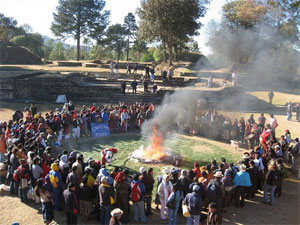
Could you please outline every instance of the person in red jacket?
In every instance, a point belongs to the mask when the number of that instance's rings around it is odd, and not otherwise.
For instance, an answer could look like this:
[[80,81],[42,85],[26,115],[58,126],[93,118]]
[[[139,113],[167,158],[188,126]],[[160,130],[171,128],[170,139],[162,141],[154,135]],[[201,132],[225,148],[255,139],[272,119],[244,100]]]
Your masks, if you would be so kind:
[[199,179],[201,176],[201,172],[199,168],[199,164],[196,162],[194,162],[194,167],[193,172],[194,172],[196,177]]

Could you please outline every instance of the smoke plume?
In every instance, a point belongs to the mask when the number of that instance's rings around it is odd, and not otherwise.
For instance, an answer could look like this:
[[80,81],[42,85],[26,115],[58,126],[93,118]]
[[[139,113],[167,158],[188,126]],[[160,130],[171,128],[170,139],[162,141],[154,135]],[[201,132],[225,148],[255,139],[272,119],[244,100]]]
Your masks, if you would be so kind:
[[177,91],[169,95],[165,95],[162,104],[156,108],[155,113],[152,119],[145,121],[142,125],[142,135],[147,138],[151,136],[153,125],[157,128],[158,133],[162,133],[164,140],[169,133],[169,132],[178,128],[178,125],[186,124],[187,120],[189,120],[195,117],[195,108],[200,98],[200,92],[191,91],[188,87]]
[[283,87],[290,88],[291,82],[296,75],[297,77],[297,69],[299,66],[299,52],[294,48],[295,46],[293,41],[285,39],[278,32],[277,28],[264,24],[257,25],[254,29],[248,29],[238,28],[234,29],[230,28],[223,22],[218,25],[214,22],[211,22],[209,34],[208,45],[212,51],[212,57],[218,66],[226,66],[231,65],[233,70],[235,70],[244,75],[247,86],[272,88],[277,87]]

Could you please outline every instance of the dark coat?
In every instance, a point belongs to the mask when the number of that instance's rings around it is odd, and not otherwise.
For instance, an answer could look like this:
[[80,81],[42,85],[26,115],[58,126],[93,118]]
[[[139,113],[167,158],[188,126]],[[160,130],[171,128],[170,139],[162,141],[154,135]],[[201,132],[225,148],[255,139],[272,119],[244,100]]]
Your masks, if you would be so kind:
[[194,192],[193,193],[189,193],[185,198],[184,200],[184,204],[188,206],[189,211],[191,215],[200,215],[201,210],[203,205],[202,200],[200,195]]
[[92,201],[93,199],[93,194],[92,189],[88,186],[86,186],[80,185],[79,190],[79,199],[83,201]]
[[192,180],[190,180],[190,178],[186,176],[187,177],[181,177],[179,178],[179,182],[183,191],[185,197],[189,192],[189,186],[192,182]]
[[155,181],[151,175],[147,174],[146,173],[143,177],[142,182],[144,183],[146,191],[145,190],[145,195],[150,195],[151,197],[153,189]]
[[216,211],[217,212],[213,213],[208,212],[207,219],[207,225],[217,225],[222,224],[222,216]]
[[78,211],[77,212],[79,211],[79,207],[78,200],[75,193],[71,191],[68,189],[66,189],[63,194],[64,196],[66,206],[65,207],[66,212],[70,214],[78,214],[74,212]]
[[112,205],[110,199],[115,197],[115,195],[113,187],[112,187],[108,185],[100,185],[99,187],[99,191],[100,205],[103,206],[107,206]]

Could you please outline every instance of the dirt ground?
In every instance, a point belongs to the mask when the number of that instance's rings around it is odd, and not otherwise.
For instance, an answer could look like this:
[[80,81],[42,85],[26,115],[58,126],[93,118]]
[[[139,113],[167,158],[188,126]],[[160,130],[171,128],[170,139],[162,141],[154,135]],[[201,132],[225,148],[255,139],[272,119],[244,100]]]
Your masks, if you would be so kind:
[[[262,198],[262,194],[257,194],[254,200],[247,200],[244,208],[235,209],[232,205],[227,212],[223,214],[223,223],[228,224],[300,224],[299,216],[300,214],[299,202],[300,198],[299,194],[300,190],[300,181],[295,175],[291,175],[283,184],[283,192],[281,198],[276,198],[274,206],[265,205],[261,203]],[[43,224],[41,212],[41,205],[33,203],[25,204],[21,203],[18,198],[2,192],[0,195],[0,225],[10,225],[12,222],[17,221],[22,225],[38,225]],[[294,120],[288,122],[285,115],[275,114],[275,116],[278,120],[278,135],[282,133],[285,129],[290,129],[292,134],[292,138],[300,137],[300,124]],[[0,121],[7,121],[11,118],[12,114],[16,108],[22,109],[30,104],[8,103],[0,102]],[[168,221],[161,221],[159,215],[159,211],[154,209],[154,214],[148,218],[149,220],[147,224],[166,224]],[[62,105],[38,105],[37,106],[42,113],[48,112],[58,107],[62,107]],[[66,217],[63,211],[55,214],[55,219],[60,225],[65,224]],[[247,119],[250,113],[239,113],[227,112],[229,116],[236,117],[243,116]],[[89,223],[84,223],[81,214],[79,217],[79,224],[99,224],[99,222],[95,220],[90,221]],[[179,215],[178,218],[178,224],[185,224],[187,219]],[[217,142],[221,146],[226,144]],[[131,213],[131,221],[133,221],[132,212]],[[255,114],[255,119],[257,119],[258,114]],[[207,141],[215,142],[215,141],[204,139]],[[130,222],[130,224],[138,224],[136,223]],[[299,159],[298,161],[298,170],[299,168]],[[268,121],[268,116],[266,116]],[[238,151],[243,151],[239,149]]]

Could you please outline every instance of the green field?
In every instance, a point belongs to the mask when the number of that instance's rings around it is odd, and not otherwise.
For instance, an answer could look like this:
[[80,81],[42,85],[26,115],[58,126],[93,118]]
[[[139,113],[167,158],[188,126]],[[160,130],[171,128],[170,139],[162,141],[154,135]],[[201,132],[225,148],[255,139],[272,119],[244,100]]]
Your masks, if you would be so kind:
[[[166,140],[165,144],[165,148],[178,152],[182,156],[183,160],[182,168],[189,169],[193,168],[193,164],[196,160],[201,165],[207,165],[212,159],[216,159],[218,163],[221,157],[225,157],[229,163],[239,161],[242,153],[238,151],[236,152],[230,150],[230,146],[225,148],[223,143],[218,144],[218,142],[211,143],[211,141],[207,141],[187,138],[175,135],[173,137]],[[131,153],[142,145],[147,146],[148,142],[139,135],[135,134],[120,134],[107,137],[97,138],[93,139],[89,138],[83,141],[76,143],[72,142],[73,144],[69,147],[73,150],[76,150],[82,153],[85,159],[91,157],[96,160],[100,158],[100,151],[105,148],[114,147],[118,149],[118,153],[116,155],[116,161],[114,161],[113,165],[119,166],[123,165],[125,161]],[[172,165],[162,164],[144,164],[131,160],[129,160],[125,165],[130,168],[137,171],[142,166],[149,168],[154,168],[155,175],[159,175],[162,167],[167,166],[172,167]]]

